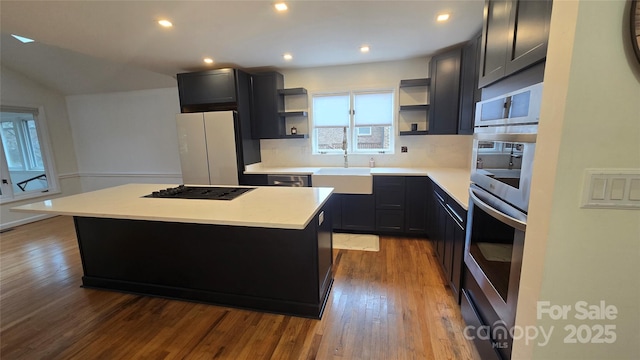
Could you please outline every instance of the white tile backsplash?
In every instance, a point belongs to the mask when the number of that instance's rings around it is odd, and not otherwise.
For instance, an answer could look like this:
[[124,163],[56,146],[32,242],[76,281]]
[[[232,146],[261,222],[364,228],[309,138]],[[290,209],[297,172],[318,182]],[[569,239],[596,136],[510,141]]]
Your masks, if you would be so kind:
[[[472,144],[473,137],[469,135],[429,135],[425,136],[395,136],[395,154],[348,154],[349,166],[358,167],[368,167],[370,158],[374,158],[376,166],[381,167],[434,167],[457,168],[469,168],[470,164]],[[261,140],[261,150],[262,164],[267,167],[308,167],[343,166],[343,156],[331,154],[312,154],[311,139],[276,139],[274,140]],[[402,146],[407,146],[408,152],[402,154],[400,150]]]

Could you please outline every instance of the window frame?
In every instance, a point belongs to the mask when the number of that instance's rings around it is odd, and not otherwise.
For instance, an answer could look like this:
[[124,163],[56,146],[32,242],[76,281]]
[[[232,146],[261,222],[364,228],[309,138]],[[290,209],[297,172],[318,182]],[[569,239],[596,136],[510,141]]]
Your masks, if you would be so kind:
[[[394,154],[395,133],[397,125],[397,112],[395,111],[397,99],[396,89],[392,87],[380,87],[382,88],[364,89],[356,89],[333,91],[317,91],[310,94],[311,98],[310,102],[311,106],[310,116],[312,139],[312,155],[340,154],[344,154],[344,150],[340,149],[318,149],[318,130],[320,128],[315,126],[314,113],[314,97],[319,96],[334,96],[344,95],[349,96],[349,125],[347,129],[347,153],[352,154],[364,154],[368,155],[375,154],[379,155],[390,154]],[[369,128],[372,135],[372,126],[356,126],[355,121],[357,114],[354,114],[355,102],[356,96],[360,94],[375,94],[378,93],[390,94],[391,104],[390,112],[391,116],[391,122],[389,126],[389,145],[388,149],[357,149],[356,147],[358,136],[370,136],[358,133],[360,128]],[[339,129],[337,127],[322,127],[325,128],[332,128]]]
[[[0,195],[0,204],[4,204],[14,202],[60,193],[58,177],[54,160],[54,154],[51,146],[49,133],[44,108],[44,106],[26,105],[0,104],[0,112],[19,112],[32,114],[35,125],[42,158],[43,170],[47,178],[47,187],[33,190],[28,190],[22,193],[17,193],[13,191],[13,186],[9,166],[4,149],[4,145],[0,137],[0,148],[2,148],[0,155],[0,170],[3,179],[9,179],[9,184],[0,184],[2,191]],[[24,146],[28,146],[26,139],[21,139],[21,149],[24,158],[25,152]],[[29,129],[20,129],[19,137],[23,138],[29,134],[23,133]],[[25,162],[25,170],[30,166],[26,163],[33,161],[28,157],[23,159]]]

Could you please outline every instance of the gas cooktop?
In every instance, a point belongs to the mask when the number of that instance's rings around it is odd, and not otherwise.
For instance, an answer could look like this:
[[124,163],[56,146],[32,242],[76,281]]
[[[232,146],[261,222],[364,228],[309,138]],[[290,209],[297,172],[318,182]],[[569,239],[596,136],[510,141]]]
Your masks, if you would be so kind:
[[180,185],[176,187],[159,190],[144,196],[150,198],[166,198],[189,199],[223,200],[232,200],[246,192],[253,190],[254,188],[219,187],[211,186],[190,186]]

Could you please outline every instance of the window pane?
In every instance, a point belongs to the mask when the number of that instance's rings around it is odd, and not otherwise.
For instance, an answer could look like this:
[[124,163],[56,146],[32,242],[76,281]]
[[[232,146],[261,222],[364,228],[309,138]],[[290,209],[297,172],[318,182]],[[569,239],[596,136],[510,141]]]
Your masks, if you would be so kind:
[[348,95],[313,95],[313,121],[314,127],[349,127],[349,119],[350,101]]
[[42,159],[42,155],[38,138],[38,133],[36,128],[36,124],[35,120],[27,120],[25,122],[27,146],[27,150],[29,154],[30,162],[30,166],[32,170],[44,170],[44,164]]
[[355,117],[354,121],[356,126],[365,126],[378,125],[391,126],[393,122],[393,115],[394,111],[393,106],[393,92],[384,92],[382,93],[363,93],[355,94],[354,101],[355,113]]
[[14,121],[2,121],[1,132],[3,147],[9,169],[23,170],[25,168],[19,141],[18,128],[17,130]]
[[[316,128],[317,143],[317,147],[318,151],[333,150],[342,150],[344,131],[343,127],[337,128]],[[347,139],[349,138],[347,133]]]
[[359,132],[357,137],[356,150],[390,150],[390,140],[391,128],[387,126],[374,126],[369,128],[371,129],[370,135],[364,135]]
[[40,192],[49,188],[49,177],[44,165],[45,161],[38,135],[37,109],[30,109],[24,108],[17,111],[0,111],[1,121],[1,131],[3,148],[11,186],[13,196],[25,195],[31,192]]

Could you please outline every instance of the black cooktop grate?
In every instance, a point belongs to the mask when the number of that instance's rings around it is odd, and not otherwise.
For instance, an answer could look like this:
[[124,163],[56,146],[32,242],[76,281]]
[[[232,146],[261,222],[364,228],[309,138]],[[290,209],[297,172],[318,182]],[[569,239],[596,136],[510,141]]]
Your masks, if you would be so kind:
[[166,198],[189,199],[222,200],[232,200],[241,195],[256,188],[217,187],[199,186],[190,186],[180,185],[173,188],[162,189],[144,196],[150,198]]

